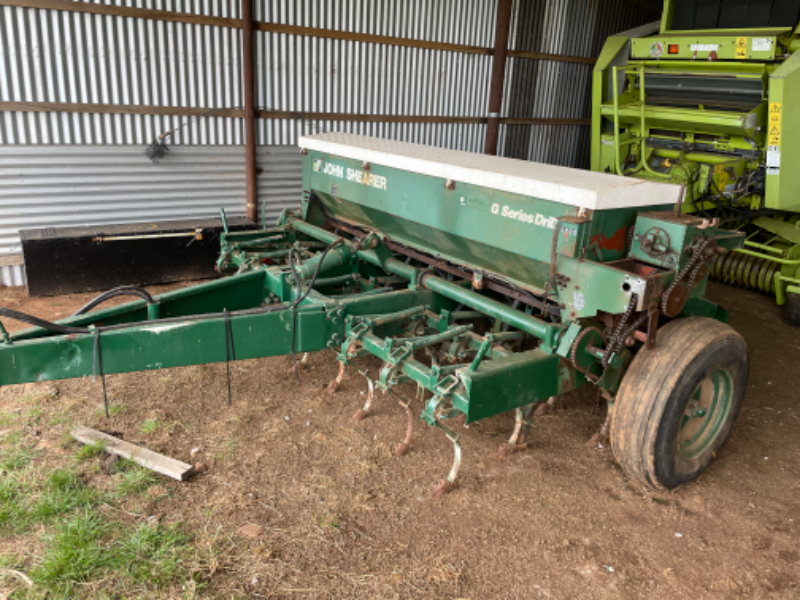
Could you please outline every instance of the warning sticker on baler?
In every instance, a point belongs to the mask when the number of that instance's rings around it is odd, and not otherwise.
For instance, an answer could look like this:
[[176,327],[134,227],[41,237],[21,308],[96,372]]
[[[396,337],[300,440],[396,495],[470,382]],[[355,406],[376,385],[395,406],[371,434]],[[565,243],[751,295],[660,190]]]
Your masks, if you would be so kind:
[[782,103],[770,103],[769,113],[768,134],[768,146],[780,146],[781,136],[782,107]]
[[739,59],[747,57],[747,53],[748,37],[739,37],[736,41],[735,58]]

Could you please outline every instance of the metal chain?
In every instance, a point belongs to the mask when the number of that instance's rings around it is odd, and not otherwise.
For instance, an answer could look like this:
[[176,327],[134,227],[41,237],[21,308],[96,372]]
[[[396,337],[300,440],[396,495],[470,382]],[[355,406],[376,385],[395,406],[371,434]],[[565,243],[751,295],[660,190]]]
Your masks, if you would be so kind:
[[696,278],[699,273],[705,264],[701,262],[695,266],[695,267],[692,271],[687,282],[688,286],[690,290],[694,288]]
[[702,256],[705,249],[711,241],[708,239],[702,239],[694,248],[692,257],[678,274],[675,279],[662,296],[662,310],[666,315],[668,307],[668,303],[670,295],[691,270],[691,275],[689,281],[690,286],[689,289],[693,288],[695,278],[702,264],[696,265]]
[[617,348],[627,336],[622,336],[623,331],[638,302],[638,295],[634,293],[631,296],[630,302],[617,327],[609,339],[608,347],[607,347],[602,360],[601,363],[604,368],[608,367],[610,357],[615,352]]
[[570,360],[577,370],[582,373],[591,381],[597,381],[598,377],[593,374],[587,369],[583,368],[579,363],[577,353],[579,344],[582,339],[591,332],[595,332],[599,334],[602,342],[603,338],[603,334],[597,327],[588,327],[579,334],[574,341],[570,354]]

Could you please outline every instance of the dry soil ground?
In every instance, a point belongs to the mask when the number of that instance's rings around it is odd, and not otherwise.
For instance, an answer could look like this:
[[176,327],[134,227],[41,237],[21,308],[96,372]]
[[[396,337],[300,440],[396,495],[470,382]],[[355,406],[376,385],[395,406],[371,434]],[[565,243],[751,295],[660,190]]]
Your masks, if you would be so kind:
[[[350,371],[336,396],[323,393],[338,368],[330,351],[312,355],[298,385],[290,374],[288,358],[240,362],[233,365],[233,407],[227,406],[224,364],[108,377],[111,404],[119,407],[109,420],[102,416],[100,387],[88,379],[1,388],[0,411],[22,411],[33,396],[43,408],[31,433],[42,450],[36,461],[71,461],[63,439],[76,423],[122,433],[127,439],[186,461],[203,460],[210,470],[183,484],[162,478],[157,490],[113,509],[131,520],[154,517],[164,523],[184,522],[195,536],[199,596],[267,598],[800,598],[800,367],[800,332],[786,327],[770,298],[714,285],[709,295],[729,308],[732,325],[748,339],[752,365],[750,387],[733,435],[710,470],[698,481],[672,493],[653,493],[630,480],[617,466],[609,449],[590,449],[582,445],[603,422],[590,391],[567,395],[562,410],[536,420],[529,451],[497,459],[496,450],[513,425],[509,414],[462,429],[464,464],[459,487],[441,500],[431,500],[432,485],[447,472],[452,458],[451,444],[439,433],[419,424],[412,449],[405,458],[392,457],[392,448],[402,437],[407,423],[401,408],[389,398],[377,397],[375,415],[356,425],[350,417],[364,400],[364,379]],[[30,300],[19,290],[0,290],[0,304],[50,318],[67,315],[92,295]],[[14,552],[23,557],[22,569],[36,565],[37,540],[8,537],[0,542],[0,554]],[[164,597],[191,596],[197,584],[187,581],[160,592]],[[236,533],[245,524],[256,524],[264,530],[252,539]],[[101,583],[84,588],[87,596],[103,590]],[[103,473],[96,469],[93,482],[102,486]],[[192,448],[202,449],[196,460],[189,457]]]

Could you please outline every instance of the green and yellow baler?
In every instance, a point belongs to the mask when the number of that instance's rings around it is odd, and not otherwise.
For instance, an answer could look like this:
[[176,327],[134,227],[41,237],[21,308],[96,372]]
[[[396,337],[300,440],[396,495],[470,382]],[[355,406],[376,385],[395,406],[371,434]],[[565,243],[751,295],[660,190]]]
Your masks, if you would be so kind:
[[[356,395],[352,380],[343,379],[348,367],[366,385],[368,401],[353,416],[360,421],[369,415],[377,395],[397,398],[408,421],[406,438],[396,447],[397,456],[408,453],[416,414],[451,439],[455,456],[450,473],[437,489],[446,492],[456,480],[461,459],[460,426],[514,410],[517,422],[501,455],[524,449],[532,416],[566,392],[593,385],[609,404],[608,417],[599,436],[608,435],[616,457],[630,475],[650,487],[672,488],[694,479],[711,464],[734,424],[747,387],[748,359],[744,340],[726,323],[726,311],[704,297],[710,260],[742,246],[743,234],[720,229],[704,218],[679,212],[680,186],[339,133],[329,133],[300,139],[304,159],[303,192],[298,212],[285,212],[275,227],[225,234],[217,267],[228,277],[153,297],[135,286],[108,291],[68,319],[53,323],[3,307],[0,316],[35,325],[10,335],[0,326],[0,385],[131,372],[327,350],[339,360],[340,372],[328,389]],[[132,303],[103,308],[104,301],[126,293],[141,297]]]
[[683,210],[749,233],[744,249],[715,260],[711,266],[712,278],[776,295],[779,304],[786,304],[787,320],[800,326],[800,109],[800,0],[666,0],[658,32],[624,34],[608,39],[594,71],[591,170],[655,181],[665,181],[685,186]]

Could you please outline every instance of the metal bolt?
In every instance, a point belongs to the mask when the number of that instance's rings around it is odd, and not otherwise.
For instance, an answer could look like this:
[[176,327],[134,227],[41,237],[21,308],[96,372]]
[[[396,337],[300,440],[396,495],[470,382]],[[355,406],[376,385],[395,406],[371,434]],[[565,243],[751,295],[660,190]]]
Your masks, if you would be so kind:
[[456,188],[456,184],[455,180],[451,179],[447,179],[445,183],[445,188],[450,190],[454,190]]

